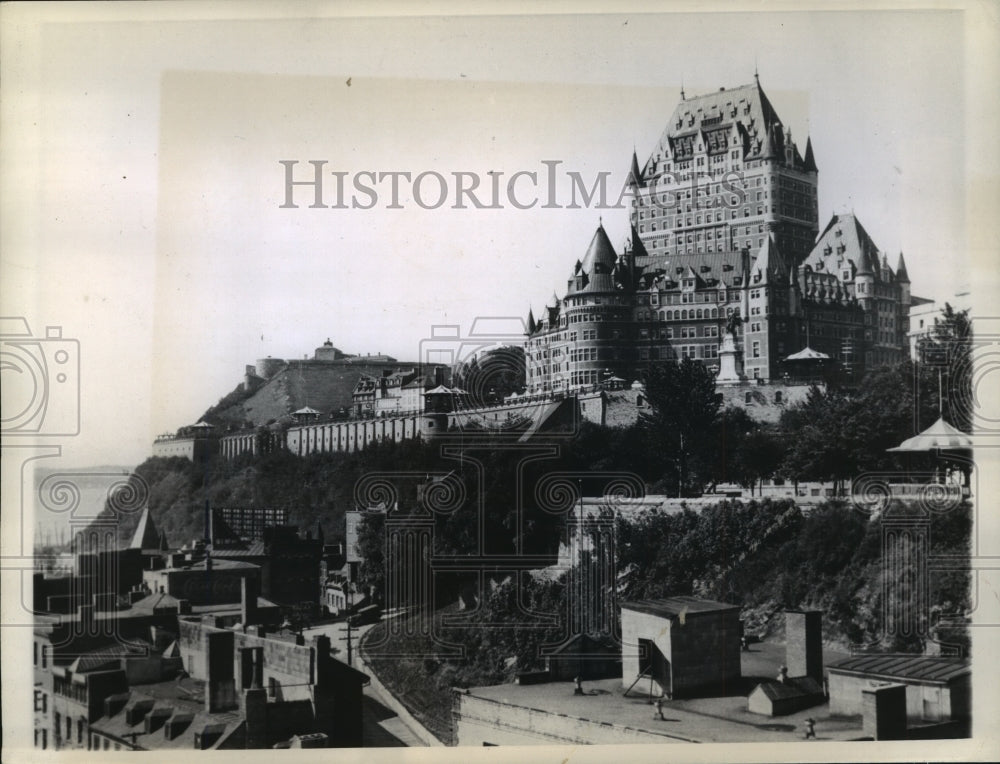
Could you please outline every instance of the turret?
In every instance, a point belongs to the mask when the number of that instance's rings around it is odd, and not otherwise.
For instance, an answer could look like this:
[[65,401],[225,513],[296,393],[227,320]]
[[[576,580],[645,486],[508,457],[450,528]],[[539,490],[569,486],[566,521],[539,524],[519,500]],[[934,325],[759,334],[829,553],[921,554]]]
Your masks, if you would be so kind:
[[862,306],[867,310],[871,307],[874,297],[875,281],[875,272],[873,263],[867,249],[862,247],[862,253],[860,257],[855,276],[855,293],[858,300]]
[[635,189],[644,186],[643,177],[638,165],[637,156],[634,149],[633,153],[628,181],[630,188]]
[[421,415],[421,436],[424,441],[432,441],[446,434],[449,426],[449,414],[453,411],[454,397],[453,391],[443,386],[439,386],[424,392],[424,410]]
[[807,141],[804,162],[803,169],[808,172],[816,173],[818,170],[815,161],[811,141],[811,137],[807,137]]
[[907,306],[911,304],[911,298],[910,283],[902,251],[900,252],[896,271],[896,280],[900,287],[900,301],[903,306]]

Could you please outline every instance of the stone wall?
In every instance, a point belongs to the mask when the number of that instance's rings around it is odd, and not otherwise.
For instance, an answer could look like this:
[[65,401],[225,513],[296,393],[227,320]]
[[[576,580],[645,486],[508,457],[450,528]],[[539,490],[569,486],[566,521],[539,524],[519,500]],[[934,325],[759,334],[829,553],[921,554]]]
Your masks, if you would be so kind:
[[[315,657],[313,648],[279,640],[236,632],[233,661],[238,690],[241,684],[242,665],[240,661],[240,648],[263,647],[263,679],[265,688],[270,686],[272,677],[279,689],[283,685],[303,685],[314,681]],[[207,678],[206,655],[206,634],[224,631],[197,621],[181,618],[179,622],[179,637],[178,642],[184,662],[184,667],[193,678],[203,680]]]
[[732,385],[718,385],[716,391],[723,396],[723,408],[733,407],[742,408],[754,419],[760,422],[776,423],[784,411],[791,406],[805,400],[812,385],[793,382],[770,381],[764,385],[751,381]]

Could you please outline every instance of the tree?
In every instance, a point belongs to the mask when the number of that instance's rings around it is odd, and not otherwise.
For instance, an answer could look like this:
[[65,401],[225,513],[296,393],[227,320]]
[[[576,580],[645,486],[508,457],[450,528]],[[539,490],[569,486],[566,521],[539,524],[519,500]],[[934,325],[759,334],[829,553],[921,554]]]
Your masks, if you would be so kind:
[[945,303],[941,316],[936,318],[930,333],[918,343],[918,360],[933,374],[940,370],[941,376],[942,415],[953,425],[965,432],[971,432],[972,420],[972,324],[967,311],[956,311],[949,303]]
[[370,512],[362,515],[358,528],[357,550],[362,559],[359,571],[359,583],[366,590],[374,590],[376,600],[382,601],[385,585],[385,514],[380,512]]
[[714,453],[711,473],[713,482],[731,482],[752,490],[757,482],[776,474],[781,466],[785,451],[783,439],[777,431],[756,421],[743,408],[731,407],[722,411],[716,419]]
[[646,393],[653,413],[641,415],[640,422],[650,448],[661,455],[664,483],[677,486],[678,495],[698,493],[710,479],[713,456],[711,452],[711,435],[722,401],[721,395],[715,393],[715,377],[702,363],[686,358],[679,363],[652,364],[645,379]]

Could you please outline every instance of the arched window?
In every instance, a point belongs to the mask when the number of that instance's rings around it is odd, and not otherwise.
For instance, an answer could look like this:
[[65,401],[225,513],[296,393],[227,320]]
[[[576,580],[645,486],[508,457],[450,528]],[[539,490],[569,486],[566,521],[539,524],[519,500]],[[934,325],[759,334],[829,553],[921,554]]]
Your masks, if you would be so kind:
[[716,308],[712,308],[711,311],[711,318],[717,318],[718,316],[718,309]]
[[699,320],[703,318],[703,310],[701,309],[697,309],[696,316]]

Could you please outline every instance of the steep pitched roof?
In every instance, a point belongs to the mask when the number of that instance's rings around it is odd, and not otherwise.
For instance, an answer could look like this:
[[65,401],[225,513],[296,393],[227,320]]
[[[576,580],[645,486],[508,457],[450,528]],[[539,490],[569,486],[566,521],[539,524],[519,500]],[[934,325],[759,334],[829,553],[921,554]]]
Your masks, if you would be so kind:
[[148,505],[143,509],[137,526],[128,548],[152,551],[158,551],[161,547],[161,535],[153,520]]
[[568,293],[573,294],[588,292],[609,292],[614,290],[614,283],[613,274],[617,261],[617,255],[602,225],[599,225],[593,237],[581,264],[575,269],[569,280]]
[[774,131],[773,128],[764,130],[764,133],[760,150],[760,159],[773,159],[778,156],[772,135]]
[[804,161],[804,169],[809,172],[818,172],[818,170],[815,162],[813,150],[811,142],[811,137],[807,137],[805,156]]
[[853,264],[851,279],[857,274],[870,274],[880,277],[880,270],[877,266],[880,260],[878,248],[858,219],[853,213],[834,214],[818,238],[810,253],[801,264],[815,271],[826,272],[837,275]]
[[899,283],[910,283],[902,251],[900,252],[896,272],[896,278]]
[[582,263],[583,271],[589,275],[604,273],[610,274],[615,264],[617,257],[613,246],[602,225],[599,225],[588,248]]
[[773,239],[773,234],[769,234],[765,239],[763,244],[758,253],[751,268],[751,284],[784,283],[787,279],[788,265],[778,247],[777,242]]
[[649,253],[644,244],[641,237],[634,224],[631,224],[631,250],[634,257],[639,258],[649,257]]
[[631,161],[630,172],[628,180],[629,184],[634,186],[636,185],[640,186],[644,184],[642,180],[642,174],[639,168],[635,150],[633,150],[632,160]]
[[708,141],[713,151],[725,151],[733,135],[742,135],[744,145],[752,155],[759,155],[763,147],[764,139],[776,125],[780,133],[781,121],[759,83],[759,81],[734,88],[723,89],[702,95],[683,99],[677,104],[657,145],[646,164],[648,170],[658,155],[684,159],[689,155],[696,140]]

